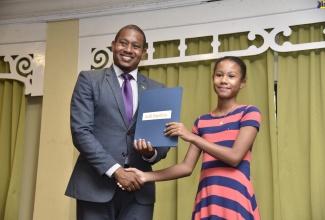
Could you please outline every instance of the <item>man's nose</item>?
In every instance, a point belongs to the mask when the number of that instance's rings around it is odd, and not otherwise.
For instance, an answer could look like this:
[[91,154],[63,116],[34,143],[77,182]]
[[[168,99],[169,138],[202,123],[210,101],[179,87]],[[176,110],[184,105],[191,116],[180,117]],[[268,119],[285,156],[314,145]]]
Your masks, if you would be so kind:
[[127,44],[124,48],[125,51],[130,52],[132,51],[132,45],[131,44]]

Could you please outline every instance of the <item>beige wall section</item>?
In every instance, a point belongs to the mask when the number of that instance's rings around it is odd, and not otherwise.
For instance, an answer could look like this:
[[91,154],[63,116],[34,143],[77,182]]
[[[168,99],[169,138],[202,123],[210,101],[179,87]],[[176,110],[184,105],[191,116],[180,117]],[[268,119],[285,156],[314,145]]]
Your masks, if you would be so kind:
[[46,59],[44,81],[44,89],[42,114],[40,140],[36,187],[33,220],[65,220],[73,217],[70,213],[75,209],[72,200],[64,195],[65,189],[73,167],[74,147],[73,148],[70,132],[69,113],[70,99],[77,76],[78,56],[78,46],[79,24],[78,20],[69,20],[71,21],[55,22],[48,23],[47,29],[46,48]]

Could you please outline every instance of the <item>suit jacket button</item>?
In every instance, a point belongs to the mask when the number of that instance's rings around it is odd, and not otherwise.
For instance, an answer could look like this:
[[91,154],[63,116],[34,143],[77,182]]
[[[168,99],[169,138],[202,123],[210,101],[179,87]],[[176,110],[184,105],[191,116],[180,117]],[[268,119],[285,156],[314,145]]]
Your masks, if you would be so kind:
[[125,153],[124,151],[121,155],[123,156],[121,157],[126,157],[127,155],[126,151]]

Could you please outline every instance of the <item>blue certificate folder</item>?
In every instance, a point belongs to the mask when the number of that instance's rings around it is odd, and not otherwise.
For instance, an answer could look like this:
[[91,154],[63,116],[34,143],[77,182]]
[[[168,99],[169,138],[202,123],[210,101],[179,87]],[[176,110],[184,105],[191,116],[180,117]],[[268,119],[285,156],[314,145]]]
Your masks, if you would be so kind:
[[177,147],[178,143],[178,136],[170,137],[164,135],[164,130],[166,127],[166,123],[175,121],[176,122],[180,122],[180,115],[182,99],[182,95],[183,87],[173,87],[171,88],[166,88],[147,90],[142,90],[140,93],[139,100],[138,113],[135,134],[135,139],[145,139],[146,141],[150,141],[153,147]]

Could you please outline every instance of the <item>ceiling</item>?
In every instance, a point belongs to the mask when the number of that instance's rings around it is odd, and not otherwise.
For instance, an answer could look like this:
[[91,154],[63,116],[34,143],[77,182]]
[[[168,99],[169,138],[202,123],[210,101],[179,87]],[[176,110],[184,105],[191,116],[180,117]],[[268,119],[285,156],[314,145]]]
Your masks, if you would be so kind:
[[148,10],[152,10],[186,6],[205,3],[213,1],[191,0],[137,0],[135,1],[129,0],[68,0],[0,0],[0,24],[31,21],[48,21],[79,18],[90,17],[102,15],[109,15],[143,11]]

